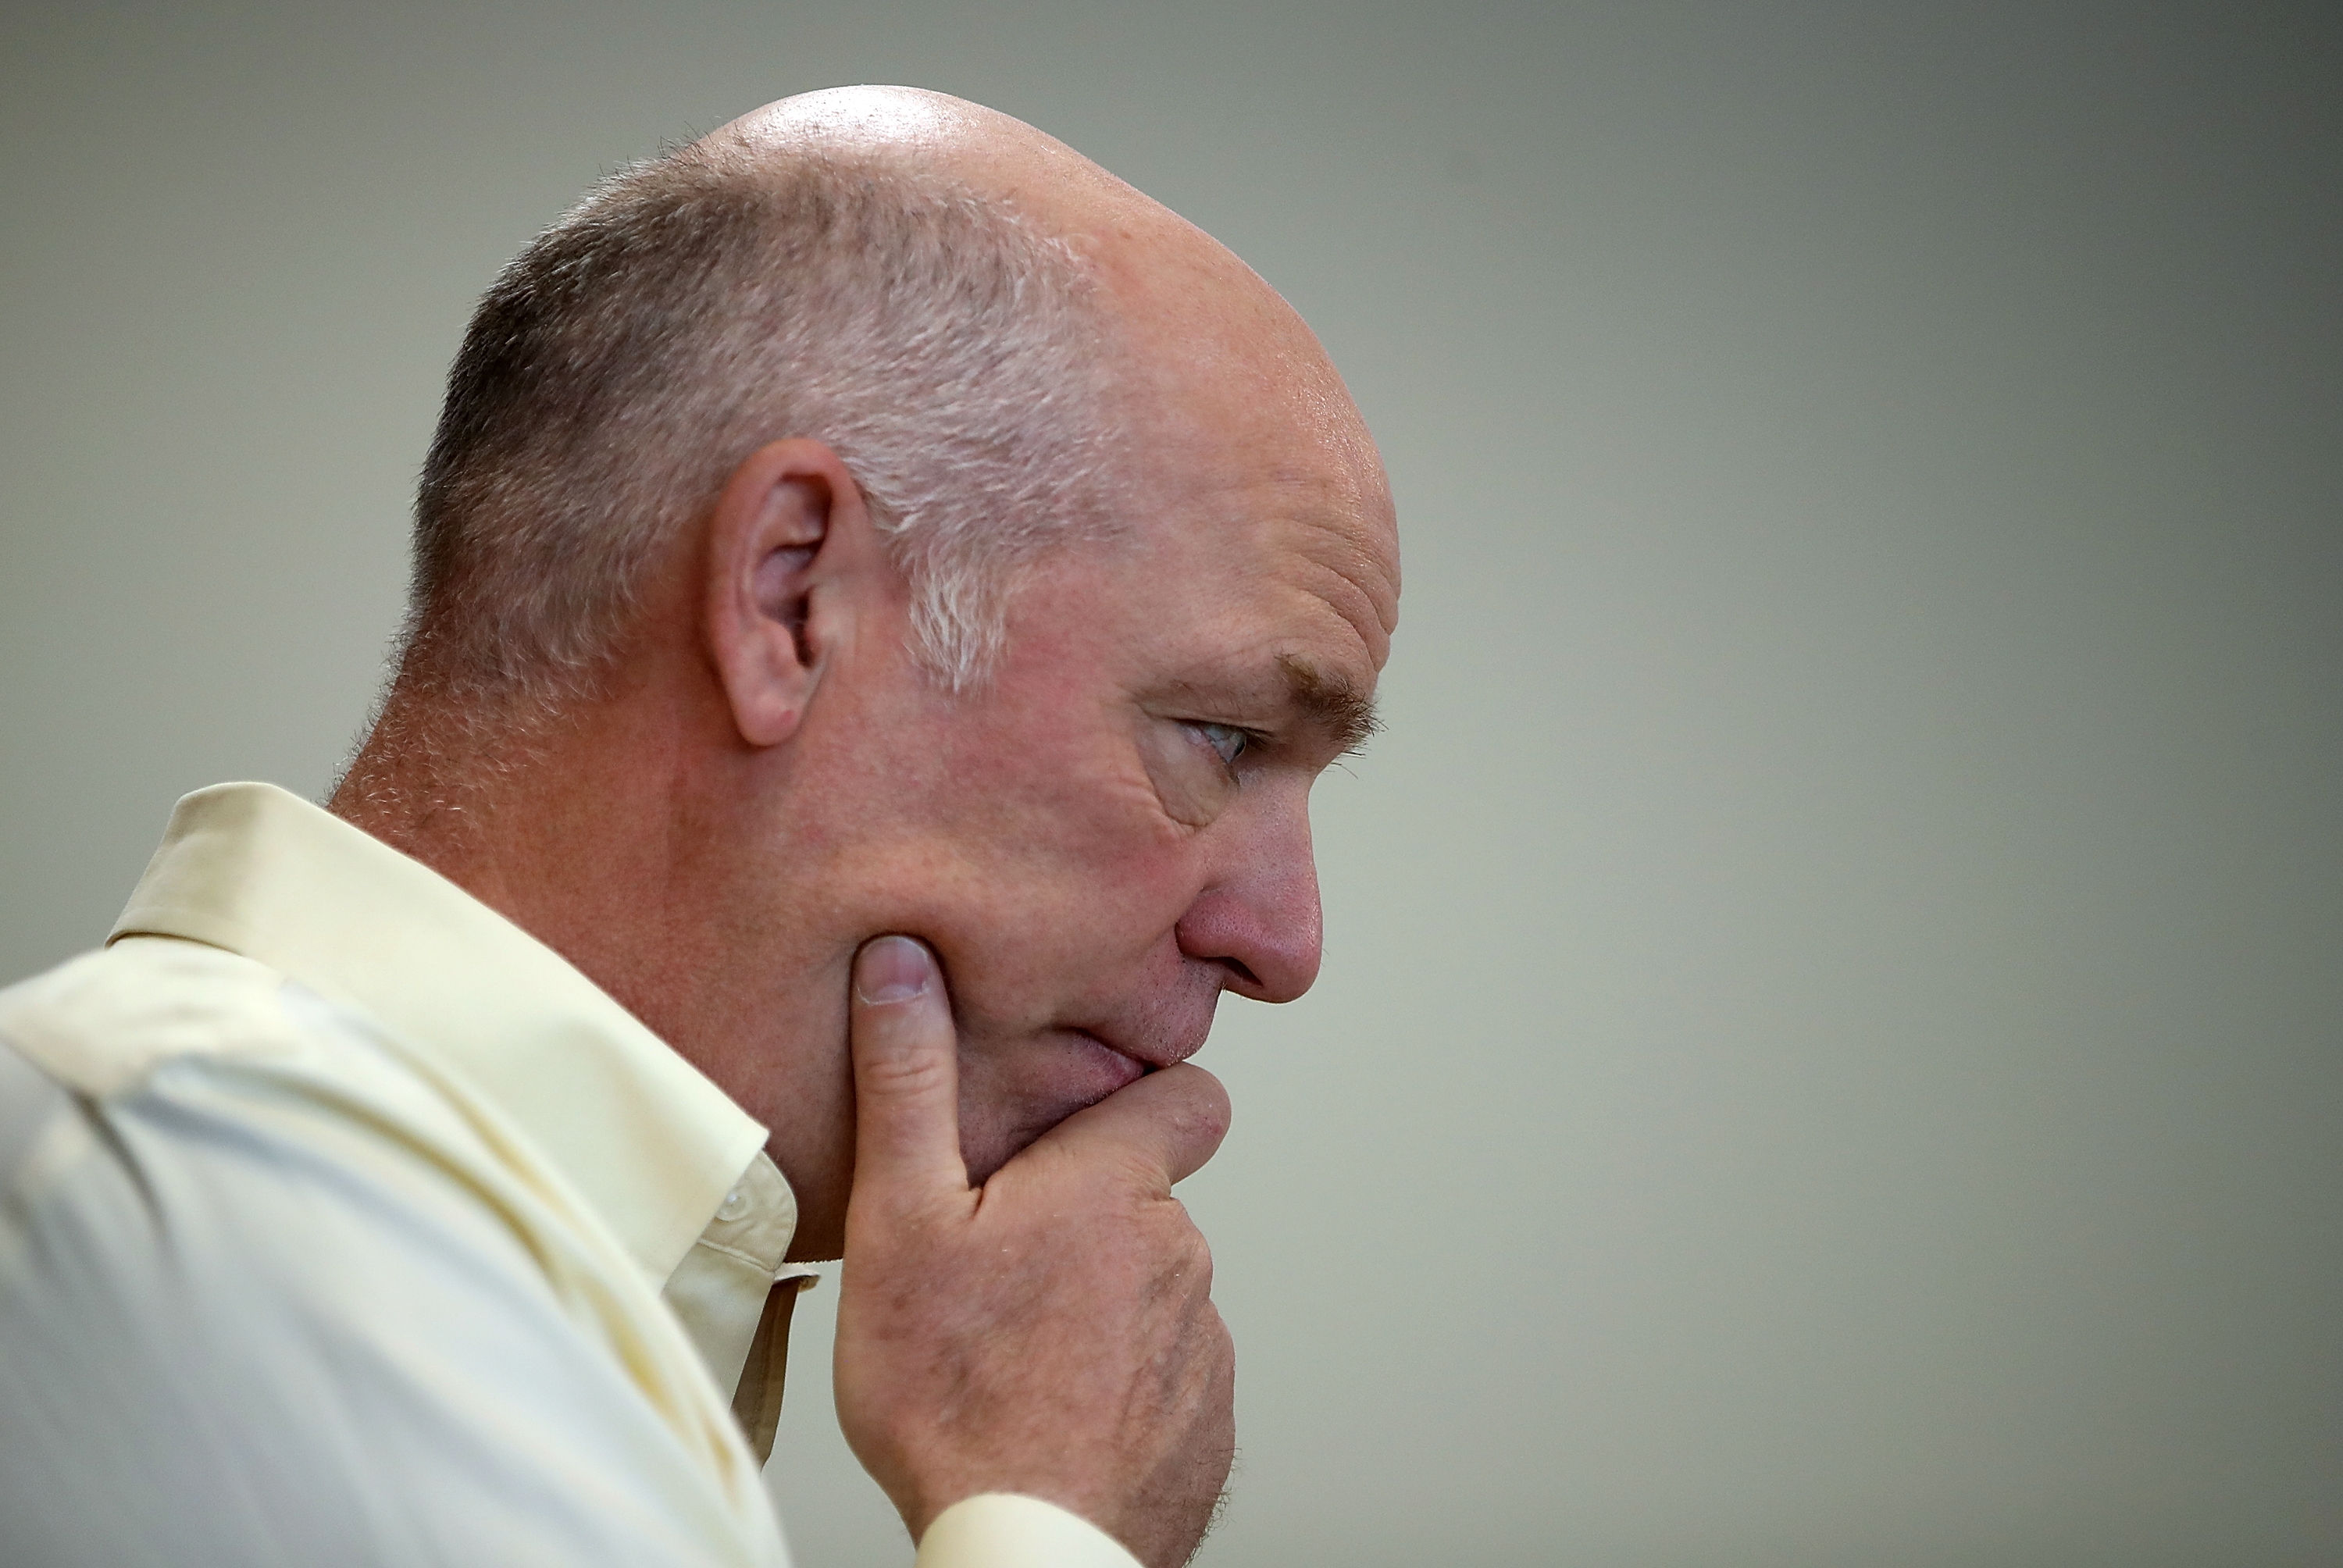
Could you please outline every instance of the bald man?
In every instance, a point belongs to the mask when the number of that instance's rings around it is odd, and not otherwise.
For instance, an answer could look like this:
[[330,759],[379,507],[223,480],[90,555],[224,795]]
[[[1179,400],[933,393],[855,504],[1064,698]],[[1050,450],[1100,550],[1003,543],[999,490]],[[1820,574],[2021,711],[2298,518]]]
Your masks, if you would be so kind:
[[1367,733],[1399,591],[1393,512],[1374,448],[1312,334],[1261,280],[1196,228],[1031,128],[968,103],[906,89],[850,89],[783,101],[606,183],[499,275],[460,349],[417,501],[414,602],[380,719],[325,810],[259,784],[188,796],[106,947],[0,996],[0,1557],[11,1563],[777,1563],[786,1555],[760,1482],[804,1261],[843,1256],[834,1382],[844,1433],[934,1564],[1179,1564],[1202,1538],[1232,1456],[1232,1346],[1210,1300],[1210,1254],[1170,1189],[1216,1149],[1229,1111],[1220,1086],[1192,1065],[1222,992],[1282,1002],[1313,982],[1321,938],[1306,809],[1312,779]]

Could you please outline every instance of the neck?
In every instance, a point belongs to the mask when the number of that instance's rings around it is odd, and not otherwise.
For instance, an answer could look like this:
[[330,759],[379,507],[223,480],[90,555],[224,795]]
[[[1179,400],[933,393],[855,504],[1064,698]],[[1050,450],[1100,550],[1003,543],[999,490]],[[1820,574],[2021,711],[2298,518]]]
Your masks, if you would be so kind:
[[362,749],[327,804],[335,814],[436,870],[578,962],[575,932],[621,930],[636,922],[610,918],[619,911],[664,904],[663,836],[637,829],[667,815],[658,779],[639,762],[672,750],[672,738],[641,733],[646,704],[599,702],[517,714],[445,698],[403,681],[393,691]]
[[567,959],[774,1131],[772,1150],[799,1193],[803,1256],[834,1256],[845,1195],[830,1174],[844,1163],[820,1109],[837,1098],[843,1063],[809,1048],[842,1030],[845,959],[796,927],[804,913],[788,895],[797,858],[760,799],[766,789],[691,729],[697,709],[688,692],[639,690],[518,722],[487,716],[398,687],[328,806],[334,813],[443,875]]

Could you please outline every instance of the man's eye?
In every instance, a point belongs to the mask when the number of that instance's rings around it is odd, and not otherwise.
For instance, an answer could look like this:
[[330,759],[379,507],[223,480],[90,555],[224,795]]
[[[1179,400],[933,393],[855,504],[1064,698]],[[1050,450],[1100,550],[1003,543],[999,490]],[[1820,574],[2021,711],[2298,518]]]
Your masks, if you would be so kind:
[[1249,732],[1231,726],[1199,721],[1193,726],[1196,730],[1220,757],[1224,766],[1232,768],[1236,760],[1249,748],[1252,739]]

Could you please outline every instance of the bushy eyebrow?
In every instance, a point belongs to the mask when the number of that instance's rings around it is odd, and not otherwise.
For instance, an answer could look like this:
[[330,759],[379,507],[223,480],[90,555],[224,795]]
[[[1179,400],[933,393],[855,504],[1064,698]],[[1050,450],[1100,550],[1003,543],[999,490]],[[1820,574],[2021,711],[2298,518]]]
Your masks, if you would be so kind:
[[1372,694],[1361,691],[1344,677],[1322,670],[1297,656],[1284,655],[1278,661],[1291,703],[1315,727],[1335,742],[1341,755],[1354,754],[1383,727]]

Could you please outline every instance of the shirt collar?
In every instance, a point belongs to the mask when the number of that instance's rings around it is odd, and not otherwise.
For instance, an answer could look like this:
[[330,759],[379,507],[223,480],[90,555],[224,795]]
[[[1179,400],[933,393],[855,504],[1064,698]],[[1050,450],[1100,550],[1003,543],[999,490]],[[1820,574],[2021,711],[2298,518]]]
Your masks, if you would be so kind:
[[[186,795],[110,938],[152,934],[192,940],[248,956],[331,998],[356,1005],[482,1091],[526,1132],[598,1212],[655,1284],[671,1274],[763,1147],[768,1133],[711,1082],[561,957],[434,870],[274,785],[234,782]],[[790,1230],[796,1207],[782,1183]]]

